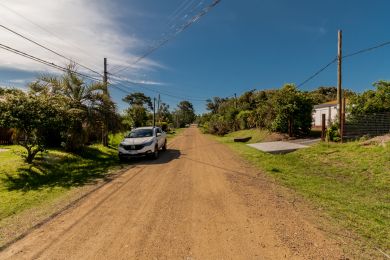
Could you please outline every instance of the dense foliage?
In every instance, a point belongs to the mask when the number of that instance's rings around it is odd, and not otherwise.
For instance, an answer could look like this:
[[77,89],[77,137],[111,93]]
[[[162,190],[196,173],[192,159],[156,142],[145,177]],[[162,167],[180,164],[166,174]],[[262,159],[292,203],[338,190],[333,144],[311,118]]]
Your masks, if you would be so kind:
[[386,112],[390,112],[390,81],[379,81],[374,83],[375,90],[369,90],[351,97],[348,107],[349,112],[353,115],[358,115],[365,114]]
[[[56,147],[62,146],[67,151],[76,152],[83,149],[85,145],[98,142],[108,145],[108,134],[128,130],[133,127],[152,125],[153,121],[153,106],[151,98],[142,93],[138,92],[127,95],[123,100],[129,104],[129,107],[122,116],[117,111],[116,106],[107,92],[108,85],[103,83],[92,83],[86,82],[75,73],[75,67],[71,64],[65,74],[58,76],[45,75],[28,85],[28,91],[0,88],[0,127],[14,129],[14,142],[22,145],[26,150],[25,158],[28,163],[32,163],[36,154],[43,151],[49,146]],[[182,101],[175,112],[177,121],[180,126],[193,122],[195,116],[192,104],[187,101]],[[156,110],[156,123],[167,130],[169,125],[173,123],[173,115],[166,103],[161,102]]]
[[300,91],[293,84],[287,84],[282,89],[276,90],[265,90],[259,91],[253,90],[245,92],[238,98],[221,98],[217,97],[207,101],[207,108],[210,112],[200,117],[199,121],[209,133],[223,135],[232,131],[252,128],[257,127],[290,134],[291,135],[305,135],[310,131],[312,120],[313,99],[310,94]]
[[196,118],[196,116],[194,108],[191,102],[187,101],[181,101],[178,105],[176,110],[174,111],[172,117],[173,115],[174,123],[175,127],[184,127],[194,122]]

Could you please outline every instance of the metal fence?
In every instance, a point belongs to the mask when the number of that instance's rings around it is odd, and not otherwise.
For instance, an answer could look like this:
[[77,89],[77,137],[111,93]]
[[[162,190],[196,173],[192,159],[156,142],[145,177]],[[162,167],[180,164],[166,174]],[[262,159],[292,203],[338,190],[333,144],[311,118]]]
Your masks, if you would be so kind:
[[353,115],[347,116],[346,121],[344,125],[344,138],[354,138],[364,136],[366,135],[371,136],[377,136],[386,134],[390,133],[390,112],[385,113],[378,113],[358,115],[352,116]]

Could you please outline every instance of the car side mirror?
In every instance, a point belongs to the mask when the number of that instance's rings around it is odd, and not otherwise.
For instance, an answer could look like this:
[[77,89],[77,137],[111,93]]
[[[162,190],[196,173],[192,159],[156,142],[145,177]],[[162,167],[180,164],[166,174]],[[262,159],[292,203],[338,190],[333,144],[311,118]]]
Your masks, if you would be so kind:
[[158,137],[162,135],[161,133],[157,133],[156,136]]

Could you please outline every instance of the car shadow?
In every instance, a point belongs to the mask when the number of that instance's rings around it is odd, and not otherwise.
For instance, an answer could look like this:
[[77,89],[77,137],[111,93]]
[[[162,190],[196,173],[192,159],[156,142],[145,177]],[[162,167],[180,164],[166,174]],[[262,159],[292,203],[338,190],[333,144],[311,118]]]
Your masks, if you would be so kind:
[[131,158],[121,164],[130,164],[142,166],[143,165],[148,165],[165,164],[178,159],[182,156],[181,151],[176,149],[168,149],[165,151],[160,151],[158,159],[154,159],[147,157]]

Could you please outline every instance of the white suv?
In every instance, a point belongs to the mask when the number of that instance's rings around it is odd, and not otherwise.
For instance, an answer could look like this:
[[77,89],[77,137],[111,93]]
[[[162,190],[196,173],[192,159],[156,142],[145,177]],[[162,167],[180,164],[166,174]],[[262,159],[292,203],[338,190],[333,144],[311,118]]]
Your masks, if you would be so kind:
[[160,127],[139,127],[141,128],[136,128],[131,131],[120,144],[118,150],[119,154],[119,158],[121,161],[132,157],[136,157],[149,156],[157,159],[159,154],[159,150],[165,151],[167,148],[167,144],[166,133],[162,131]]

